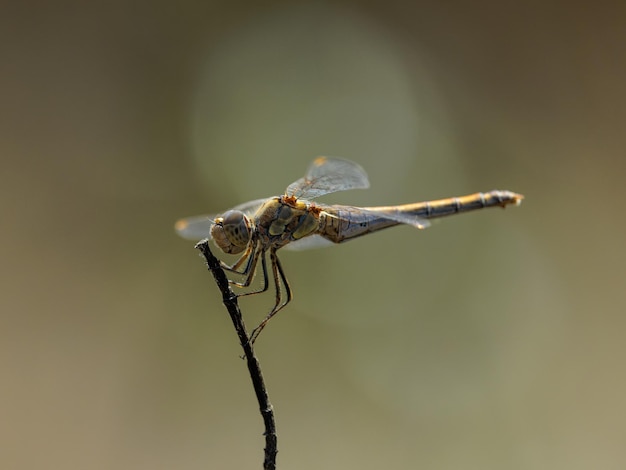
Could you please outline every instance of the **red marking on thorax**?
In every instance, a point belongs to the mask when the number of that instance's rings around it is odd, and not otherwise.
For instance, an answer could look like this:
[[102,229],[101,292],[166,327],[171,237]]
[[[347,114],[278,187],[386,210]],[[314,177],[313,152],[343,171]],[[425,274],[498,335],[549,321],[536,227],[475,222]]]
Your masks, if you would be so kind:
[[323,209],[315,204],[316,203],[311,202],[309,205],[309,211],[316,216],[319,216]]
[[283,195],[281,198],[281,202],[288,205],[292,207],[295,207],[298,199],[297,198],[296,196]]

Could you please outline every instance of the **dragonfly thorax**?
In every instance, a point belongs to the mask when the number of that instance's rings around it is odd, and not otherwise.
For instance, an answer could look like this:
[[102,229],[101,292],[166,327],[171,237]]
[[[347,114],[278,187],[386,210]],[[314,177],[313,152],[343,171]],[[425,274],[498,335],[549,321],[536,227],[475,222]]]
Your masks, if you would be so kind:
[[215,219],[215,223],[211,228],[211,236],[220,249],[226,253],[233,254],[241,253],[247,246],[252,236],[253,226],[249,218],[243,212],[236,210],[230,210],[223,214],[223,216]]

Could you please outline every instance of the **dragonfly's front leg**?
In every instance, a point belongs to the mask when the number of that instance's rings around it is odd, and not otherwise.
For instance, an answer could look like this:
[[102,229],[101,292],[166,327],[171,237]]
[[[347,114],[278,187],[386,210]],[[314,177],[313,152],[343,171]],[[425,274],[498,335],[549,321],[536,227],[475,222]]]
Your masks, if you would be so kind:
[[[251,242],[248,246],[242,256],[232,265],[228,265],[222,261],[220,261],[221,267],[227,271],[242,275],[246,275],[249,274],[253,261],[255,262],[254,258],[258,245],[259,244],[255,242]],[[243,271],[239,271],[239,269],[244,262],[248,261]]]
[[[292,297],[291,289],[283,270],[282,266],[277,256],[275,248],[270,248],[270,257],[272,265],[272,269],[276,290],[276,301],[273,308],[263,321],[253,330],[250,336],[250,342],[254,343],[259,335],[270,319],[291,301]],[[282,293],[281,282],[285,287],[286,300],[282,303]]]
[[[256,244],[252,251],[253,252],[249,255],[245,269],[242,271],[233,270],[232,272],[246,276],[243,282],[239,282],[229,279],[229,283],[232,285],[235,285],[239,287],[248,287],[251,283],[255,275],[259,255],[264,256],[262,252],[258,251],[258,247]],[[237,267],[242,263],[243,257],[233,266]]]
[[[258,243],[251,243],[244,253],[234,265],[228,265],[220,260],[221,268],[239,275],[245,275],[246,277],[242,283],[231,279],[228,280],[230,285],[234,285],[238,287],[246,287],[250,286],[254,278],[259,256],[262,256],[262,261],[264,276],[264,286],[259,290],[237,294],[237,296],[248,295],[263,292],[268,289],[268,282],[265,258],[265,250],[258,251]],[[238,270],[245,261],[246,265],[242,272]]]
[[247,278],[244,282],[240,283],[230,280],[229,279],[229,283],[238,287],[248,287],[251,283],[255,273],[258,260],[259,257],[261,257],[263,277],[264,278],[263,285],[260,289],[242,293],[237,296],[242,296],[260,293],[265,292],[268,288],[269,281],[268,280],[267,268],[266,263],[265,250],[261,251],[256,253],[252,268]]

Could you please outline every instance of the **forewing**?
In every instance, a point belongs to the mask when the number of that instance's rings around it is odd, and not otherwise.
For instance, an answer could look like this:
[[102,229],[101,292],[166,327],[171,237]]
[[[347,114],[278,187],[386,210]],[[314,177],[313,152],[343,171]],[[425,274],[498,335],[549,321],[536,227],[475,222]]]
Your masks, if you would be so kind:
[[213,221],[216,215],[202,215],[198,216],[194,216],[181,219],[175,223],[175,229],[178,235],[186,239],[197,241],[207,238],[210,238],[210,229],[213,224]]
[[266,198],[262,198],[246,202],[231,208],[231,210],[238,210],[249,216],[254,215],[255,213],[261,206],[264,203],[269,199],[271,199],[271,196]]
[[287,187],[286,191],[286,195],[300,198],[311,199],[334,192],[352,189],[365,189],[369,187],[369,182],[368,177],[364,169],[359,165],[348,160],[328,157],[318,157],[311,164],[305,176]]
[[[208,238],[211,238],[210,231],[215,219],[220,214],[214,214],[210,215],[202,215],[189,217],[178,220],[175,224],[175,229],[178,235],[183,238],[196,241]],[[268,198],[263,198],[244,203],[234,207],[230,210],[238,210],[251,217],[257,210]]]

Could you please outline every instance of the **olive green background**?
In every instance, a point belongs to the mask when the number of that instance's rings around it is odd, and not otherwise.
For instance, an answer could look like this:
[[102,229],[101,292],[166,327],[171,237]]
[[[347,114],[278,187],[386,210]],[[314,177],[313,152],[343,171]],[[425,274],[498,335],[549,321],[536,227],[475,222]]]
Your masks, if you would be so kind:
[[[410,202],[505,188],[527,196],[521,207],[451,217],[422,232],[403,226],[324,250],[280,254],[296,298],[263,332],[256,345],[278,421],[279,469],[617,469],[626,467],[626,354],[624,200],[626,98],[625,7],[617,2],[410,2],[391,0],[384,2],[14,2],[3,6],[0,24],[1,289],[0,304],[0,467],[7,469],[261,469],[263,425],[235,335],[212,279],[191,243],[177,237],[172,226],[178,217],[219,211],[248,200],[277,194],[300,176],[316,155],[340,156],[359,162],[370,174],[372,189],[327,195],[322,201],[366,205]],[[273,304],[273,294],[241,300],[248,325],[256,324]]]

